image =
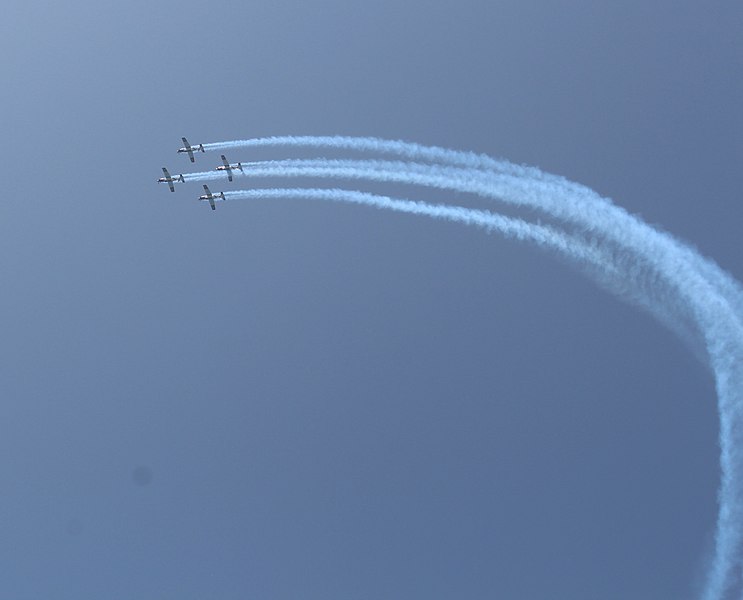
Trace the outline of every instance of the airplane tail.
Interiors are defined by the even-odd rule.
[[[180,174],[178,179],[180,182],[184,182],[185,183],[184,175],[182,174]]]
[[[199,144],[199,150],[203,153],[205,153],[205,148],[204,150],[203,144]]]

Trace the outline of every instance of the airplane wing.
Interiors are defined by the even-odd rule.
[[[221,159],[223,163],[224,167],[228,175],[228,181],[232,182],[233,180],[231,167],[230,163],[226,159],[225,155],[221,155]]]
[[[185,137],[183,137],[182,140],[191,162],[195,162],[195,161],[192,148]]]
[[[171,192],[175,192],[175,188],[173,186],[173,179],[168,172],[168,171],[164,166],[163,169],[163,173],[165,176],[165,181],[167,181]]]
[[[175,191],[173,184],[173,179],[170,175],[167,169],[168,168],[162,167],[162,171],[163,171],[165,177],[160,179],[160,182],[164,181],[168,183],[171,192]]]
[[[212,210],[216,210],[216,206],[215,205],[214,199],[210,197],[209,200],[210,205]]]
[[[203,186],[204,190],[207,195],[211,196],[211,193],[207,185],[205,184],[203,184]]]

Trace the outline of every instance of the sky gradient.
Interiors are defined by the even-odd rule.
[[[587,2],[400,2],[145,3],[48,5],[10,0],[0,30],[6,200],[0,207],[2,307],[1,415],[0,596],[11,598],[350,598],[693,599],[712,544],[719,476],[715,395],[711,374],[677,339],[648,316],[606,294],[565,264],[531,247],[452,224],[315,201],[274,200],[223,203],[214,213],[197,200],[199,184],[176,184],[176,194],[155,183],[163,165],[175,175],[193,168],[176,150],[183,134],[193,143],[282,134],[375,135],[480,152],[534,165],[591,187],[645,220],[689,241],[738,279],[743,279],[739,230],[743,209],[743,79],[743,9],[738,2],[627,2],[612,8]],[[483,204],[467,197],[401,186],[367,185],[363,189],[423,200]],[[230,161],[289,157],[268,149],[229,152]],[[214,168],[218,154],[197,155],[194,171]]]

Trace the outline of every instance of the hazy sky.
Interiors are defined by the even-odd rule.
[[[197,200],[201,186],[179,183],[175,194],[155,182],[163,165],[176,175],[193,167],[175,152],[184,134],[194,143],[283,134],[371,135],[467,149],[538,166],[590,186],[647,221],[687,240],[742,281],[739,223],[743,218],[743,5],[737,1],[633,1],[606,5],[585,1],[316,1],[60,3],[6,0],[0,25],[3,201],[0,205],[0,395],[0,597],[17,600],[102,598],[150,600],[503,598],[517,600],[692,599],[711,548],[719,480],[716,401],[711,374],[673,335],[648,316],[616,300],[550,255],[474,229],[358,207],[297,200],[223,203],[214,213]],[[470,199],[403,186],[368,186],[362,188],[419,199],[467,203]],[[289,150],[244,150],[227,156],[233,161],[289,156]],[[212,169],[219,156],[200,153],[194,170]],[[224,190],[283,182],[250,180],[223,186]]]

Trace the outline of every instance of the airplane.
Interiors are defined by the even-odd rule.
[[[216,195],[211,193],[207,185],[205,183],[203,186],[205,194],[200,196],[199,199],[200,200],[208,201],[210,205],[212,210],[216,210],[215,200],[225,200],[224,192],[220,192]]]
[[[205,151],[202,143],[197,146],[191,146],[184,136],[182,139],[184,147],[178,149],[177,153],[188,153],[191,162],[195,162],[193,152],[198,151],[205,152]]]
[[[216,167],[216,170],[223,171],[227,171],[229,182],[233,181],[232,170],[237,169],[244,173],[242,164],[239,162],[236,164],[230,164],[226,159],[225,155],[221,155],[223,165]]]
[[[166,168],[162,167],[163,172],[165,176],[158,179],[158,183],[165,182],[169,184],[170,190],[172,192],[176,191],[172,182],[186,182],[182,173],[176,177],[171,176]]]

